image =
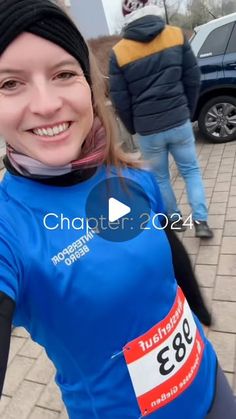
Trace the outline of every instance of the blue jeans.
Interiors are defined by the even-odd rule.
[[[178,207],[171,183],[170,178],[168,155],[170,152],[173,157],[180,173],[185,181],[189,205],[191,206],[193,220],[199,220],[206,221],[208,214],[203,183],[195,148],[195,140],[191,123],[189,120],[180,126],[155,134],[144,136],[138,135],[138,141],[143,158],[148,161],[153,171],[159,186],[165,207],[167,211],[167,215],[170,216],[174,213],[181,213]],[[172,219],[176,218],[173,215]]]

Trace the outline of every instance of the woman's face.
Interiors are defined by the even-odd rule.
[[[13,41],[0,57],[0,135],[16,150],[51,166],[58,166],[66,164],[79,157],[82,144],[90,130],[93,122],[93,112],[90,88],[76,59],[60,47],[44,39],[29,33],[23,33]]]

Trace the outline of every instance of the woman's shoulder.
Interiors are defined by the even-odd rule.
[[[153,181],[153,176],[151,172],[147,169],[140,167],[134,167],[126,166],[128,167],[118,168],[113,167],[112,169],[112,173],[118,176],[134,180],[135,181],[140,184],[148,184],[152,185]]]
[[[123,172],[124,177],[130,178],[140,186],[149,199],[152,208],[155,212],[159,212],[164,213],[165,211],[162,200],[158,184],[152,172],[146,168],[126,168]]]

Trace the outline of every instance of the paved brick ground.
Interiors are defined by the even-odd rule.
[[[205,185],[209,208],[209,223],[214,230],[215,236],[212,241],[202,241],[194,237],[194,231],[188,230],[181,236],[191,256],[198,279],[214,317],[214,324],[207,332],[209,338],[214,344],[221,364],[236,395],[236,255],[236,142],[226,144],[214,145],[205,143],[198,140],[197,148]],[[18,328],[13,330],[8,368],[2,399],[0,403],[0,419],[66,419],[67,415],[64,411],[59,392],[53,380],[54,374],[54,369],[51,363],[47,358],[43,349],[38,345],[33,343],[24,329]],[[175,190],[181,205],[182,212],[186,216],[190,213],[182,180],[178,177],[174,165],[172,170]]]

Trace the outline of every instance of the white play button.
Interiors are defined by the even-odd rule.
[[[113,222],[130,213],[131,212],[131,208],[118,200],[114,198],[109,198],[109,213],[108,211],[109,218],[109,222]]]
[[[134,239],[145,230],[145,226],[149,223],[150,219],[151,205],[148,197],[143,188],[136,182],[126,177],[116,176],[112,176],[111,178],[107,177],[98,183],[91,189],[86,202],[86,217],[89,223],[89,228],[93,230],[95,234],[106,240],[113,242],[121,242]]]

